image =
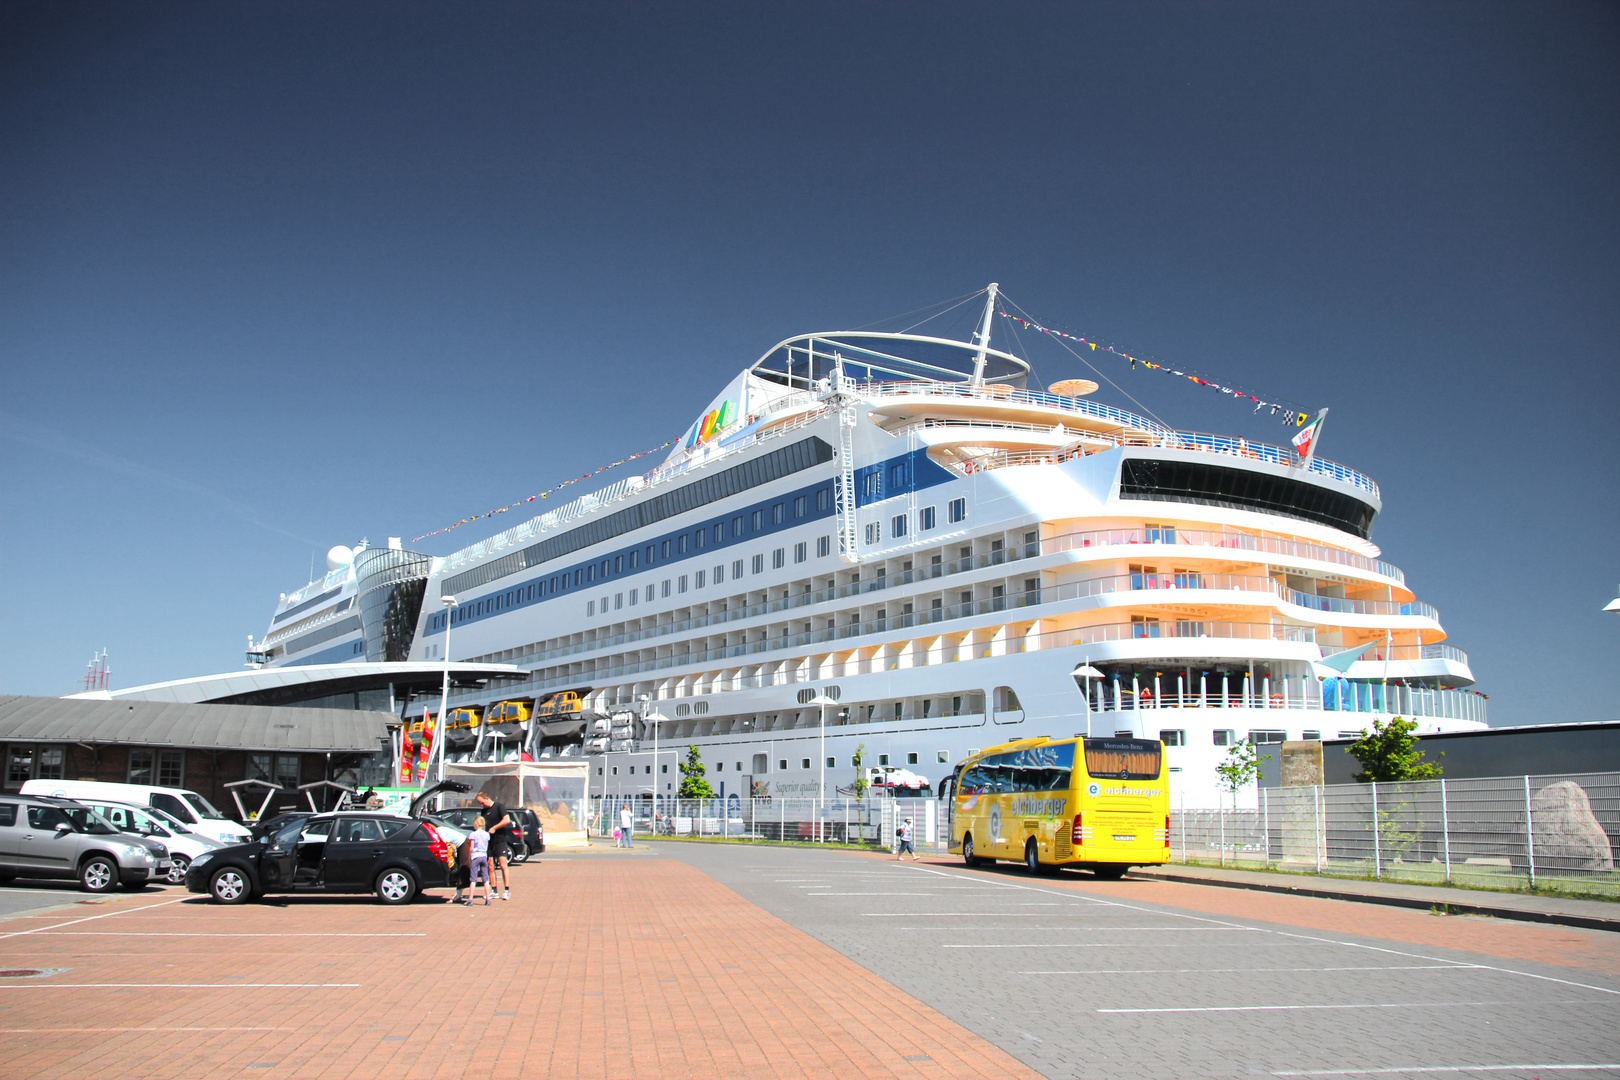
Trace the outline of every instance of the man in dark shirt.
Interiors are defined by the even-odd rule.
[[[510,900],[508,865],[512,849],[513,823],[505,807],[483,792],[478,792],[476,799],[482,809],[489,835],[490,886],[493,891],[497,874],[500,880],[500,899]]]

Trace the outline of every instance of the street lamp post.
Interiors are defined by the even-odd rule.
[[[817,805],[817,842],[824,842],[823,803],[825,799],[826,767],[827,758],[825,754],[826,738],[826,707],[833,702],[821,691],[809,703],[818,705],[820,713],[820,778]]]
[[[446,621],[444,648],[444,662],[440,709],[435,722],[434,739],[435,768],[434,773],[436,782],[443,779],[447,700],[450,686],[450,633],[454,609],[458,606],[455,596],[441,596]],[[425,774],[421,780],[425,784]]]

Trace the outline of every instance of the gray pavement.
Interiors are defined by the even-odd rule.
[[[839,851],[657,842],[657,853],[696,867],[1052,1078],[1277,1076],[1620,1077],[1620,978],[1553,966],[1110,898],[1105,889],[1076,892],[1011,869],[974,873],[950,866],[888,863]],[[1570,929],[1568,934],[1588,934],[1608,946],[1610,935]],[[770,942],[738,942],[740,948],[769,950]]]
[[[0,919],[29,914],[38,914],[50,909],[73,905],[94,906],[109,900],[136,894],[119,889],[99,896],[84,892],[76,881],[15,879],[0,885]],[[169,886],[147,886],[143,893],[157,894]]]

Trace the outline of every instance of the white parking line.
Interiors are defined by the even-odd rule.
[[[74,932],[76,936],[126,936],[147,938],[152,937],[233,937],[250,938],[265,937],[282,938],[291,937],[388,938],[410,936],[424,937],[429,935],[419,932],[381,933],[301,932],[263,933],[207,932],[129,932],[86,931]],[[43,933],[51,933],[56,928],[41,928]]]
[[[1225,933],[1244,932],[1246,928],[1196,927],[1108,927],[1086,926],[1055,926],[1035,927],[1027,926],[1009,927],[1001,925],[983,926],[913,926],[891,927],[893,931],[917,931],[948,930],[985,932],[1004,931],[1022,933],[1034,931],[1077,932],[1095,933],[1110,932],[1193,933],[1208,932]],[[1246,932],[1259,933],[1265,932],[1248,928]]]
[[[1467,970],[1474,965],[1435,964],[1431,965],[1386,965],[1351,967],[1276,967],[1221,969],[1093,969],[1020,971],[1016,974],[1035,976],[1067,975],[1126,974],[1245,974],[1253,972],[1321,972],[1437,970]]]
[[[95,984],[77,983],[0,983],[0,990],[51,989],[172,989],[225,988],[239,989],[256,988],[359,988],[364,984],[352,983],[162,983],[143,984],[99,983]]]
[[[941,949],[1053,949],[1120,948],[1233,948],[1233,943],[1177,942],[1133,942],[1129,943],[1107,942],[1085,942],[1079,943],[1044,942],[1038,943],[986,944],[942,944]]]
[[[1316,1011],[1339,1010],[1441,1008],[1504,1007],[1520,1008],[1525,1004],[1521,1001],[1472,1001],[1466,1002],[1368,1003],[1352,1004],[1223,1006],[1151,1008],[1098,1008],[1097,1013],[1117,1014],[1216,1013],[1267,1011]],[[1566,1001],[1551,1003],[1561,1005],[1588,1004],[1600,1005],[1607,1003],[1599,1001]]]
[[[1620,1069],[1620,1064],[1535,1064],[1531,1065],[1479,1065],[1457,1066],[1397,1067],[1368,1069],[1279,1071],[1270,1074],[1277,1077],[1304,1077],[1417,1074],[1468,1072],[1515,1071],[1569,1071],[1614,1070]]]
[[[71,1027],[26,1029],[0,1028],[0,1034],[42,1034],[99,1032],[104,1033],[146,1032],[264,1032],[297,1030],[292,1027],[246,1026],[210,1027],[163,1026],[117,1026],[113,1027]]]
[[[0,939],[41,933],[84,922],[124,914],[145,911],[190,899],[188,896],[132,908],[128,908],[72,920],[51,926],[0,934]]]

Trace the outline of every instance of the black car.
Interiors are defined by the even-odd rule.
[[[513,829],[511,863],[522,863],[528,856],[543,853],[545,849],[543,827],[536,813],[531,809],[521,807],[508,809],[507,814],[512,820]],[[453,807],[438,812],[434,815],[463,832],[471,833],[475,819],[484,813],[483,807],[476,805]]]
[[[277,832],[252,842],[197,856],[184,879],[187,890],[208,895],[218,903],[237,904],[271,892],[375,893],[384,904],[405,904],[423,889],[444,887],[450,883],[452,853],[449,845],[429,823],[399,814],[357,811],[311,815],[290,820]]]

